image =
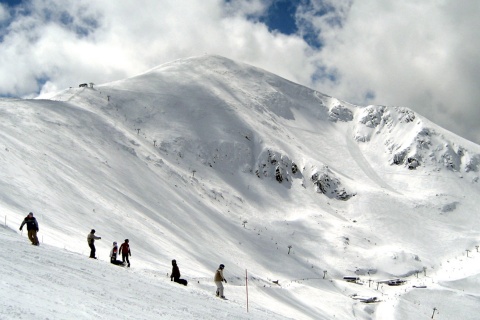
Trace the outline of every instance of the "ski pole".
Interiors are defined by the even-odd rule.
[[[246,298],[247,314],[249,311],[248,295],[248,277],[247,268],[246,270],[246,279],[245,277],[246,283]]]

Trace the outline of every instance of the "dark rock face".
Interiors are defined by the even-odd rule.
[[[312,175],[311,178],[312,183],[317,187],[317,192],[324,194],[328,197],[346,201],[356,194],[348,192],[342,185],[339,179],[335,177],[331,171],[327,168],[324,168],[324,172],[317,172]]]

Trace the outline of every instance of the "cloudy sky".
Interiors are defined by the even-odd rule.
[[[3,0],[0,4],[0,97],[32,97],[90,81],[99,84],[136,75],[158,65],[181,58],[206,54],[217,54],[254,65],[337,98],[361,105],[379,104],[409,107],[448,129],[480,144],[480,36],[480,0],[188,0],[144,0],[128,1],[106,0]]]

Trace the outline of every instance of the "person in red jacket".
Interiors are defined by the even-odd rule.
[[[129,256],[131,256],[131,252],[129,246],[129,240],[127,239],[126,238],[124,244],[123,242],[119,249],[119,254],[121,254],[123,263],[127,262],[127,267],[130,267]]]

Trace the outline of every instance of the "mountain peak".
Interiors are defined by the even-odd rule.
[[[205,281],[220,263],[224,263],[233,279],[228,289],[241,300],[239,275],[253,269],[252,286],[272,310],[280,308],[288,316],[310,318],[351,318],[351,309],[367,318],[372,317],[349,296],[354,290],[341,280],[344,275],[353,274],[374,279],[406,277],[428,269],[429,277],[437,277],[451,258],[475,245],[480,228],[476,222],[478,209],[480,147],[456,136],[406,108],[381,106],[356,106],[286,80],[266,71],[218,56],[201,56],[167,63],[135,77],[97,86],[66,89],[52,100],[0,100],[3,125],[0,134],[4,148],[0,161],[4,178],[0,186],[2,207],[11,220],[21,221],[24,212],[36,211],[46,242],[81,253],[85,251],[85,232],[93,227],[109,242],[129,237],[138,267],[169,272],[171,258],[186,262],[182,273],[197,281],[189,281],[198,290],[214,290]],[[382,293],[409,304],[408,292],[386,289]],[[110,246],[99,241],[99,255],[107,258]],[[272,279],[288,284],[279,292]],[[324,296],[325,304],[318,305],[318,295]],[[339,300],[349,308],[335,308]],[[316,280],[298,282],[295,278]],[[281,308],[287,299],[291,306]]]

